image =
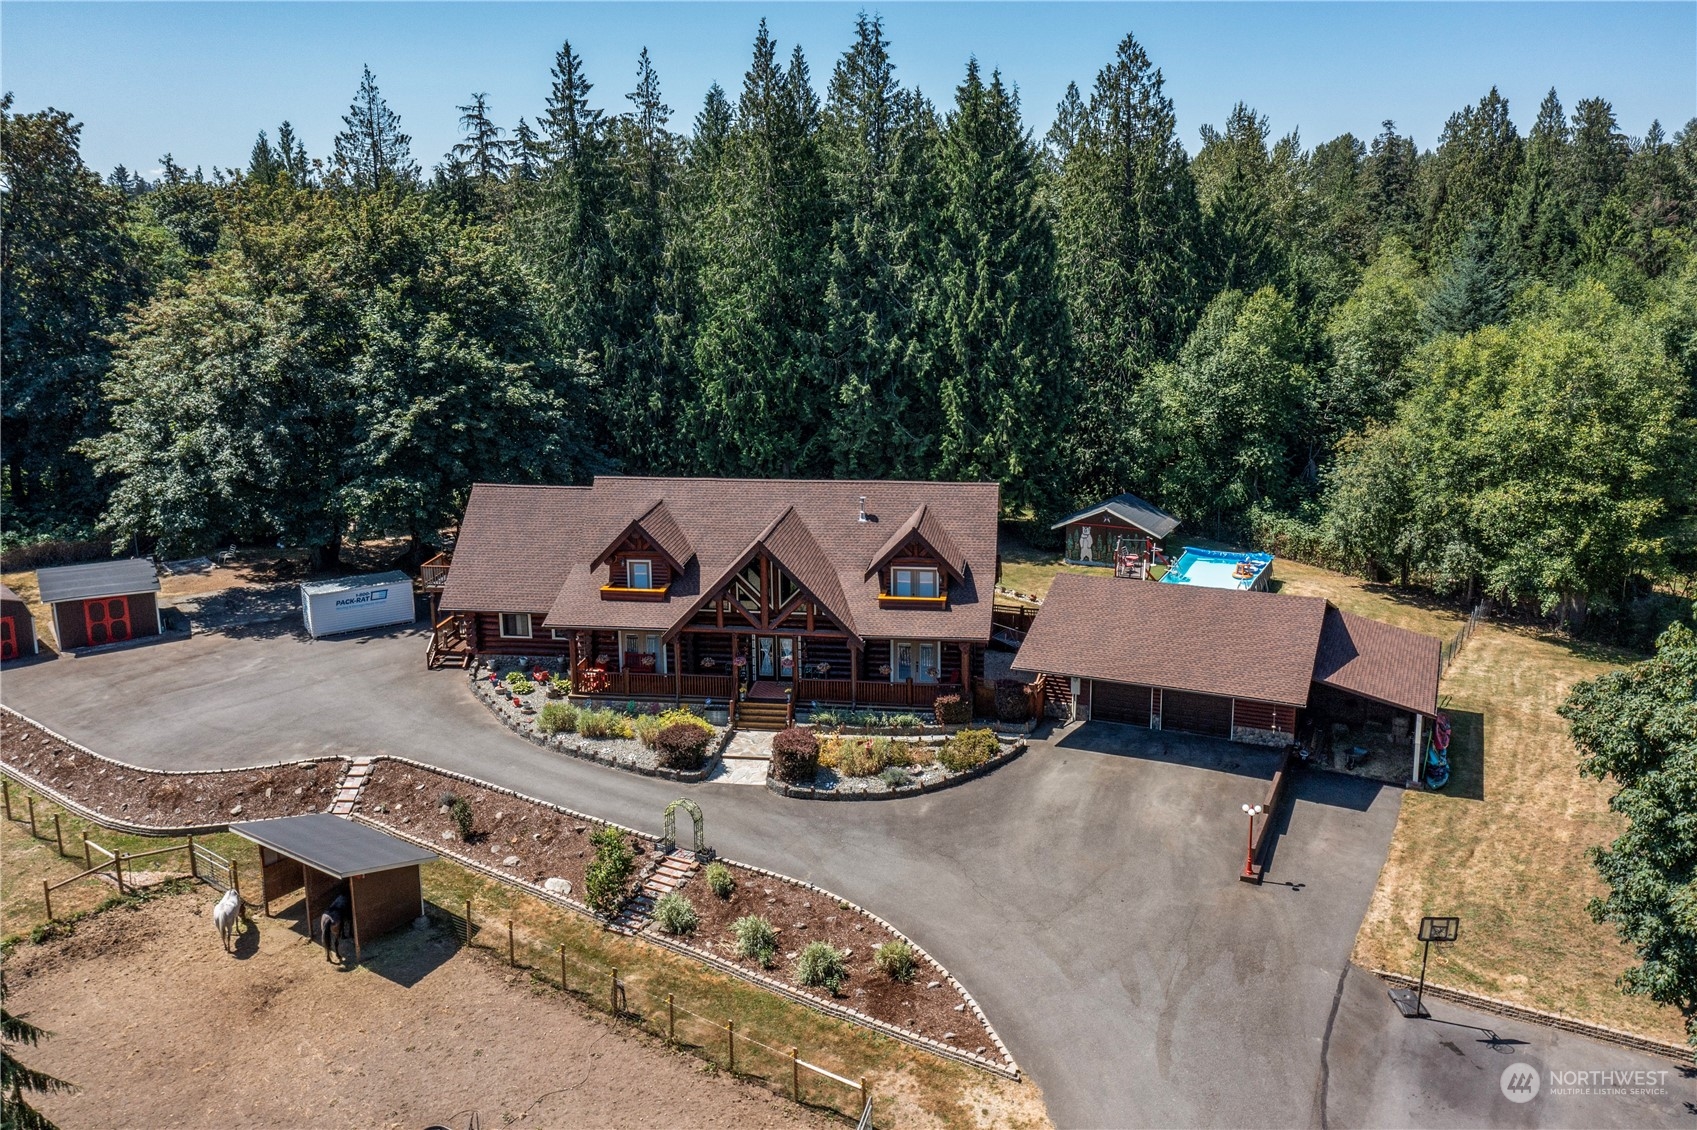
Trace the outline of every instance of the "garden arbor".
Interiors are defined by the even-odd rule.
[[[666,851],[676,850],[675,813],[681,807],[691,816],[694,835],[693,840],[693,850],[698,859],[710,858],[711,853],[705,843],[705,824],[702,810],[695,802],[686,798],[681,798],[670,803],[664,811],[663,824],[662,846]]]

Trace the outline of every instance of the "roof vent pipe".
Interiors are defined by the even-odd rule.
[[[860,523],[865,523],[869,521],[866,511],[866,496],[859,496],[859,511],[857,521]]]

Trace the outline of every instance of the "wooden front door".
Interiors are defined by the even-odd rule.
[[[128,600],[122,596],[84,601],[83,606],[88,645],[97,646],[108,643],[125,641],[132,638]]]
[[[0,661],[17,659],[20,653],[15,621],[12,616],[0,617]]]

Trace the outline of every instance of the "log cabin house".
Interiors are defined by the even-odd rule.
[[[818,703],[924,710],[942,693],[972,695],[990,635],[1000,494],[996,483],[698,479],[601,476],[588,487],[479,484],[473,488],[453,556],[435,561],[440,610],[431,645],[431,665],[501,656],[558,657],[572,674],[574,695],[623,701],[768,702]]]

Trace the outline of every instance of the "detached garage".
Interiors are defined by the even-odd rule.
[[[101,646],[161,634],[162,625],[157,596],[161,587],[154,564],[143,557],[39,569],[37,575],[40,601],[49,608],[57,643],[61,651]]]
[[[1304,712],[1313,711],[1330,718],[1346,711],[1372,717],[1398,716],[1412,731],[1418,749],[1424,725],[1436,716],[1440,641],[1335,609],[1325,599],[1062,574],[1057,577],[1013,664],[1014,671],[1067,678],[1078,717],[1269,745],[1292,742]]]
[[[301,590],[304,620],[309,634],[314,638],[376,627],[412,623],[416,618],[411,578],[399,570],[380,574],[348,577],[302,583]]]
[[[5,585],[0,585],[0,661],[9,661],[36,654],[39,649],[32,616],[27,605],[15,592]]]

